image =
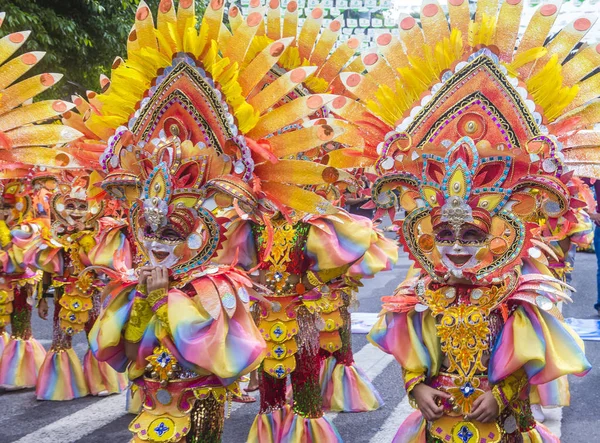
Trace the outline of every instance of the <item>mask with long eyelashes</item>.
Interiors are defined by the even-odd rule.
[[[435,252],[439,257],[440,264],[445,268],[450,275],[461,278],[471,274],[479,268],[482,261],[482,254],[487,253],[488,234],[482,230],[466,222],[461,226],[453,226],[446,222],[434,227],[434,236]]]
[[[451,245],[458,243],[462,245],[471,245],[486,244],[488,234],[480,229],[468,224],[466,224],[458,230],[458,234],[450,225],[444,225],[435,228],[435,240],[436,244]]]
[[[89,207],[88,202],[84,200],[74,199],[66,199],[64,205],[64,211],[66,215],[75,221],[82,221],[86,216],[88,212]]]

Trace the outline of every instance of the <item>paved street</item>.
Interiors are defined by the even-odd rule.
[[[127,424],[133,417],[125,413],[125,395],[102,398],[89,397],[65,403],[37,402],[32,390],[15,392],[0,392],[0,442],[57,443],[113,443],[128,442]],[[404,417],[411,412],[404,395],[399,367],[390,357],[368,344],[363,334],[353,334],[353,344],[357,362],[369,375],[385,401],[386,405],[376,412],[357,414],[334,414],[330,415],[345,441],[353,443],[385,443],[390,441]],[[583,443],[600,441],[600,431],[597,424],[600,413],[600,373],[595,368],[583,379],[571,378],[571,393],[573,407],[549,411],[547,424],[556,434],[562,434],[561,441],[565,443]],[[594,254],[578,254],[575,268],[574,285],[578,291],[574,296],[574,305],[564,306],[565,317],[586,318],[596,318],[592,307],[596,294],[596,264]],[[361,304],[357,311],[374,313],[379,311],[381,296],[390,294],[406,272],[410,264],[405,255],[393,271],[382,273],[372,280],[366,282],[360,293]],[[234,404],[231,416],[226,422],[224,443],[243,443],[258,408],[257,404],[247,405]],[[34,333],[47,348],[50,344],[51,332],[49,324],[36,318],[34,322]],[[600,342],[586,342],[588,357],[596,368],[600,367]],[[75,340],[75,348],[82,357],[87,345],[81,333]]]

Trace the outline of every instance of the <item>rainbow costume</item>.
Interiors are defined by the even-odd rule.
[[[419,410],[410,416],[397,432],[394,442],[472,442],[559,441],[530,416],[529,387],[546,383],[568,374],[584,375],[590,368],[580,338],[562,321],[555,303],[568,299],[565,283],[555,277],[543,262],[533,236],[540,229],[534,218],[541,214],[551,227],[573,218],[582,204],[568,184],[571,174],[598,177],[598,166],[593,142],[599,137],[592,128],[600,119],[598,75],[591,75],[600,60],[600,46],[585,46],[571,52],[592,25],[586,17],[576,20],[548,41],[546,37],[559,12],[555,4],[545,4],[536,11],[519,44],[515,46],[523,1],[480,1],[472,20],[467,1],[453,0],[448,3],[449,20],[436,0],[423,1],[420,27],[412,16],[401,15],[399,39],[387,33],[377,38],[378,48],[363,55],[367,74],[349,73],[340,76],[348,92],[359,99],[348,108],[365,129],[369,152],[377,152],[376,169],[381,176],[373,186],[373,199],[380,211],[392,214],[398,205],[406,210],[406,218],[399,226],[399,238],[422,272],[404,282],[393,296],[384,298],[384,310],[368,338],[399,361],[410,401],[421,382],[448,394],[448,399],[437,396],[440,417],[428,423]],[[498,415],[484,423],[468,417],[484,401],[497,407]]]
[[[3,210],[7,216],[1,223],[4,271],[1,278],[2,290],[2,297],[6,303],[0,308],[4,312],[10,314],[11,335],[0,357],[0,386],[9,389],[17,389],[35,387],[39,369],[46,353],[42,345],[32,337],[31,324],[31,304],[41,280],[41,273],[33,271],[24,264],[21,246],[29,241],[31,227],[36,221],[31,219],[32,209],[31,199],[27,194],[26,180],[17,181],[9,181],[2,185],[2,196]]]
[[[346,103],[346,97],[322,94],[320,100],[310,94],[332,91],[334,80],[343,69],[361,71],[364,67],[359,59],[349,63],[359,42],[355,37],[339,43],[341,20],[337,19],[323,27],[324,9],[315,7],[302,26],[298,26],[297,2],[289,2],[284,13],[278,1],[270,1],[265,13],[259,2],[252,1],[246,20],[263,17],[255,35],[240,35],[239,46],[249,46],[243,64],[266,73],[249,87],[249,101],[263,109],[268,106],[278,115],[290,109],[289,102],[299,97],[317,105],[303,120],[286,126],[276,132],[260,131],[262,151],[254,150],[262,219],[252,225],[253,256],[245,261],[239,256],[241,265],[258,270],[257,280],[269,290],[264,296],[273,304],[256,304],[258,324],[269,347],[261,372],[261,409],[250,432],[250,441],[284,441],[309,438],[325,441],[338,438],[335,431],[323,416],[323,409],[361,411],[377,409],[382,402],[372,384],[354,363],[351,350],[350,323],[347,307],[361,277],[387,268],[396,256],[395,247],[376,234],[370,221],[338,211],[330,217],[319,216],[313,205],[319,201],[314,196],[289,194],[294,184],[302,185],[330,201],[339,199],[338,186],[343,190],[352,179],[350,174],[334,169],[356,167],[351,157],[345,156],[347,149],[362,150],[363,142],[356,126],[338,118],[335,110]],[[286,379],[291,374],[294,395],[294,406],[287,405],[285,395]],[[244,20],[236,6],[228,11],[233,30]],[[345,276],[345,268],[365,257],[362,275],[355,269]],[[288,83],[285,95],[268,95],[279,86]],[[268,50],[273,57],[266,60],[255,56]],[[312,273],[316,269],[323,271],[324,281]],[[322,375],[318,383],[314,377],[320,365]],[[275,335],[270,329],[275,322],[280,327]],[[323,287],[327,292],[306,289],[310,287]],[[338,257],[333,252],[332,244],[338,245]],[[319,203],[316,208],[324,212],[325,203]],[[290,86],[288,78],[298,83]]]
[[[130,378],[144,394],[143,410],[130,425],[135,441],[219,441],[223,424],[225,399],[238,392],[236,379],[256,368],[263,359],[266,345],[250,314],[249,303],[254,284],[247,275],[234,267],[238,258],[249,254],[243,244],[232,240],[235,229],[245,222],[262,220],[256,193],[275,193],[284,204],[293,199],[298,206],[330,215],[336,211],[326,200],[274,176],[265,161],[271,159],[268,146],[293,144],[293,140],[311,140],[306,134],[323,132],[321,125],[304,127],[297,123],[335,97],[313,94],[291,98],[275,112],[269,109],[308,76],[302,66],[261,90],[257,86],[291,41],[280,38],[246,58],[263,16],[256,11],[240,22],[231,16],[231,30],[222,24],[224,5],[218,1],[210,2],[198,29],[192,1],[181,1],[177,10],[171,1],[163,0],[159,5],[156,26],[147,4],[140,2],[134,29],[128,39],[128,59],[117,61],[105,92],[93,98],[97,105],[84,125],[108,143],[101,162],[107,173],[102,187],[126,205],[131,233],[144,266],[170,268],[168,289],[149,291],[137,272],[113,273],[105,292],[105,307],[89,336],[95,356],[119,370],[127,370]],[[214,258],[218,252],[233,257],[226,265],[219,265]],[[321,176],[326,167],[313,164],[309,176]],[[267,144],[258,141],[273,133]]]
[[[268,289],[262,296],[270,302],[258,304],[258,327],[267,343],[267,352],[260,371],[260,412],[253,424],[248,441],[255,442],[341,441],[336,430],[323,414],[323,401],[319,377],[322,357],[319,351],[323,347],[334,352],[342,347],[339,331],[344,321],[339,311],[361,278],[371,276],[390,267],[397,257],[395,247],[377,233],[368,219],[351,215],[342,210],[330,215],[298,215],[292,210],[285,216],[278,212],[271,218],[265,217],[265,224],[254,224],[251,229],[256,250],[258,281]],[[286,403],[286,382],[288,374],[291,378],[293,397],[292,407]]]
[[[40,273],[26,265],[23,260],[21,246],[29,241],[31,230],[39,226],[32,218],[29,174],[36,162],[55,156],[55,151],[50,146],[67,143],[81,136],[78,131],[58,124],[47,124],[72,108],[73,104],[60,100],[44,100],[33,103],[31,99],[56,84],[63,75],[46,73],[20,79],[44,57],[44,52],[29,52],[12,57],[27,40],[31,32],[27,32],[13,32],[0,39],[0,177],[2,181],[2,221],[0,225],[0,234],[2,271],[0,277],[0,350],[2,358],[0,366],[0,385],[11,389],[35,386],[39,367],[44,357],[45,350],[31,335],[31,298],[37,291]],[[4,329],[9,323],[12,329],[10,338]],[[0,12],[0,27],[6,14]]]

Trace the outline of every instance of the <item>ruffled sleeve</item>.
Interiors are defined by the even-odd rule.
[[[40,270],[54,274],[62,274],[64,265],[62,250],[61,246],[53,242],[48,231],[49,227],[42,221],[37,219],[34,221],[24,223],[18,228],[12,230],[12,246],[10,255],[21,264],[34,270]]]
[[[96,239],[96,244],[92,247],[88,253],[89,262],[93,265],[106,267],[126,274],[132,267],[132,257],[130,245],[128,240],[122,229],[122,224],[115,224],[111,226],[104,226],[105,228],[100,230],[100,234]]]
[[[506,322],[492,351],[489,367],[489,374],[490,382],[497,383],[522,368],[531,384],[540,384],[549,382],[563,375],[572,374],[583,376],[590,370],[591,366],[584,353],[584,343],[570,327],[550,314],[528,303],[523,303],[515,311]]]
[[[193,298],[177,290],[170,290],[168,301],[168,322],[175,347],[182,358],[198,373],[210,373],[219,377],[226,386],[240,377],[256,368],[262,360],[266,346],[247,309],[247,289],[223,276],[204,278],[193,283],[197,293]]]
[[[310,270],[317,272],[338,268],[345,268],[348,275],[366,277],[371,276],[380,271],[389,269],[398,260],[398,250],[395,244],[381,235],[373,226],[372,222],[368,218],[349,214],[342,210],[334,215],[321,217],[310,220],[311,227],[307,240],[306,252],[311,262]]]
[[[130,318],[131,313],[136,293],[135,285],[110,285],[105,288],[107,296],[105,303],[105,307],[100,314],[88,335],[89,342],[91,350],[98,360],[107,362],[116,370],[120,372],[124,372],[128,364],[128,360],[125,354],[125,342],[123,337],[123,333]]]
[[[419,313],[413,310],[408,312],[393,312],[383,311],[378,320],[369,333],[367,337],[370,342],[384,351],[393,355],[405,371],[412,374],[424,374],[429,377],[438,373],[442,359],[440,343],[436,331],[435,319],[431,316],[429,311]]]
[[[567,234],[570,238],[571,242],[582,248],[588,248],[593,241],[594,229],[594,225],[589,216],[585,211],[580,210],[576,212],[577,223],[572,224]]]
[[[224,244],[218,251],[212,261],[219,264],[228,265],[234,263],[242,268],[247,270],[253,268],[256,264],[257,260],[256,253],[256,248],[251,222],[237,218],[228,228],[225,234],[226,239]]]

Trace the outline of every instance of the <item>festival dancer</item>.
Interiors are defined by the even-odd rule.
[[[292,98],[277,110],[270,109],[308,76],[306,67],[297,68],[265,88],[256,88],[272,66],[278,61],[291,39],[278,39],[246,61],[246,57],[263,17],[254,11],[240,22],[231,22],[232,31],[222,24],[224,3],[216,1],[209,3],[198,31],[193,2],[180,2],[177,12],[171,1],[163,0],[159,6],[156,29],[148,6],[142,1],[137,10],[135,28],[128,41],[128,58],[116,65],[107,91],[95,98],[101,105],[85,124],[98,134],[111,134],[103,161],[108,173],[103,186],[109,193],[128,202],[131,231],[144,263],[134,274],[111,275],[113,281],[107,288],[106,307],[89,336],[95,355],[120,370],[127,368],[129,376],[143,392],[144,408],[130,426],[135,441],[219,441],[222,433],[225,401],[230,392],[239,395],[235,381],[258,366],[264,357],[265,343],[247,310],[253,283],[244,273],[232,266],[251,252],[246,250],[248,237],[232,240],[232,229],[244,221],[260,222],[256,192],[270,192],[283,202],[296,201],[296,207],[325,215],[337,212],[326,200],[297,186],[300,182],[287,183],[264,171],[275,171],[267,165],[255,165],[254,156],[269,164],[271,148],[308,139],[306,133],[320,133],[322,126],[304,126],[302,120],[336,98],[312,93]],[[213,258],[220,247],[233,258],[225,265],[218,266]],[[325,166],[312,164],[312,174],[321,177]],[[277,171],[280,177],[286,175],[285,168]],[[260,185],[252,180],[261,175]],[[261,139],[272,134],[267,143]]]
[[[418,410],[403,423],[394,442],[460,442],[559,441],[532,418],[529,400],[530,386],[549,382],[567,374],[583,375],[591,368],[583,352],[583,342],[561,319],[554,303],[568,299],[564,283],[554,277],[548,268],[529,254],[538,224],[531,221],[540,210],[551,225],[581,206],[568,185],[570,168],[577,175],[596,174],[581,158],[598,158],[586,141],[598,120],[597,77],[592,74],[600,59],[599,47],[583,45],[575,54],[569,54],[592,24],[587,18],[578,19],[549,41],[546,37],[559,11],[555,4],[540,6],[515,50],[523,1],[504,2],[499,11],[495,2],[479,2],[473,21],[466,1],[449,1],[449,23],[437,1],[423,2],[420,27],[414,18],[404,14],[400,19],[400,41],[389,34],[379,38],[380,54],[373,53],[365,75],[351,74],[342,79],[349,91],[357,96],[365,111],[360,119],[372,136],[367,140],[379,149],[378,171],[382,176],[373,186],[373,200],[383,213],[400,204],[408,213],[400,228],[400,240],[421,269],[419,276],[405,281],[393,296],[384,298],[384,311],[369,336],[372,342],[395,356],[403,368],[404,382],[411,402]]]
[[[2,310],[10,312],[11,335],[0,357],[0,386],[11,390],[35,387],[38,373],[46,352],[41,344],[32,336],[31,323],[31,304],[41,280],[41,272],[32,271],[22,261],[23,256],[20,247],[31,239],[32,224],[37,223],[31,218],[32,210],[31,197],[26,194],[25,177],[20,180],[2,183],[2,222],[0,226],[2,233],[2,245],[6,260],[2,277],[3,291],[10,304]]]
[[[359,44],[358,38],[351,38],[336,45],[341,32],[342,23],[339,18],[322,27],[324,11],[320,6],[313,9],[301,27],[297,25],[297,2],[288,2],[285,12],[280,11],[279,1],[273,1],[268,4],[266,16],[249,48],[244,63],[255,63],[255,56],[280,41],[282,54],[274,65],[250,91],[250,102],[277,109],[293,98],[311,93],[333,91],[335,79],[342,70],[359,71],[365,69],[360,59],[350,62]],[[312,186],[323,184],[323,178],[313,171],[312,177],[300,161],[311,160],[331,166],[346,168],[355,168],[354,159],[364,162],[365,158],[345,156],[347,149],[360,154],[363,143],[357,127],[337,118],[335,114],[338,107],[346,105],[346,98],[337,96],[329,105],[318,107],[304,124],[313,127],[304,131],[288,132],[296,127],[292,125],[275,135],[267,133],[262,134],[269,149],[269,156],[256,161],[273,163],[267,176],[288,184],[295,182]],[[336,352],[340,360],[327,359],[327,369],[322,371],[321,384],[323,406],[337,410],[360,411],[376,409],[381,403],[381,399],[371,383],[354,363],[351,353],[350,324],[345,305],[357,285],[351,278],[343,286],[340,281],[335,289],[322,296],[317,309],[324,323],[319,342],[322,356]],[[264,101],[263,89],[281,84],[289,75],[302,83],[288,90],[286,95],[278,101]],[[262,412],[267,413],[258,416],[250,436],[259,435],[255,427],[271,417],[269,412],[274,409],[281,415],[282,409],[273,408],[273,404],[283,404],[278,394],[272,404],[263,404]],[[271,200],[279,210],[282,206],[281,186],[273,190],[268,182],[260,188],[273,196]],[[233,28],[241,19],[241,14],[235,6],[228,11]],[[344,183],[344,174],[338,177],[330,177],[325,182],[327,189],[335,189],[335,183]],[[260,2],[251,2],[249,14],[260,14]],[[278,429],[270,429],[270,437],[262,434],[260,438],[277,438]],[[256,171],[259,178],[268,167],[268,163]],[[303,217],[303,211],[296,211],[296,221]],[[302,430],[302,421],[298,419],[294,426]],[[321,414],[320,410],[311,413],[314,419]]]
[[[30,32],[14,32],[0,39],[0,138],[0,178],[3,182],[2,220],[0,224],[0,240],[3,250],[0,257],[3,267],[0,283],[0,348],[2,363],[0,369],[0,384],[11,389],[35,386],[38,367],[45,351],[31,336],[30,314],[31,310],[28,299],[34,290],[37,274],[25,267],[13,248],[14,242],[23,232],[18,226],[29,209],[27,196],[23,195],[22,188],[33,164],[40,159],[47,159],[49,154],[56,155],[55,151],[47,148],[54,145],[62,145],[82,136],[77,130],[52,122],[75,105],[61,100],[44,100],[33,102],[34,97],[56,84],[63,75],[44,73],[26,78],[21,78],[45,56],[44,52],[29,52],[12,57],[26,42]],[[0,27],[4,21],[5,12],[0,12]],[[12,322],[10,339],[5,329]]]
[[[320,441],[340,441],[341,437],[323,414],[323,402],[319,380],[321,361],[320,348],[323,341],[320,331],[335,332],[336,350],[340,345],[336,329],[342,327],[342,318],[330,315],[343,304],[348,288],[356,285],[353,281],[390,267],[395,258],[395,248],[387,243],[374,229],[370,220],[360,217],[353,217],[341,209],[331,216],[312,215],[290,210],[285,213],[277,212],[263,224],[255,224],[252,229],[258,257],[259,282],[271,291],[264,295],[270,304],[261,304],[259,326],[268,346],[267,355],[261,367],[260,376],[261,409],[250,431],[249,442],[306,441],[312,439]],[[286,398],[286,378],[291,375],[293,404],[288,406]],[[333,341],[328,337],[324,337],[327,343]]]
[[[39,244],[33,245],[25,255],[27,262],[44,270],[51,279],[37,308],[41,318],[46,319],[48,315],[47,290],[50,286],[54,288],[53,341],[40,370],[36,394],[39,400],[65,401],[89,395],[105,395],[121,392],[126,386],[126,379],[105,363],[98,362],[89,349],[84,358],[83,367],[72,346],[72,337],[79,332],[88,332],[98,316],[100,301],[99,292],[103,284],[96,269],[89,270],[89,266],[101,266],[113,270],[123,271],[131,268],[131,253],[124,230],[127,226],[124,222],[105,216],[103,202],[93,199],[94,183],[102,178],[96,173],[87,174],[83,171],[74,176],[64,171],[51,203],[51,209],[54,220],[48,238],[42,232],[39,237]]]
[[[549,268],[555,277],[570,285],[575,257],[576,248],[588,248],[593,240],[593,224],[588,215],[590,202],[594,200],[590,189],[578,177],[572,177],[568,183],[569,187],[576,189],[573,193],[581,203],[581,207],[567,213],[568,219],[564,217],[560,219],[552,226],[541,216],[542,229],[539,235],[542,243],[538,243],[531,251],[537,260],[543,261]],[[545,420],[545,415],[542,408],[562,407],[570,405],[570,393],[567,375],[548,383],[532,386],[530,394],[531,407],[534,418],[542,424]],[[569,295],[573,295],[571,288],[567,288]],[[541,253],[545,249],[547,253]]]

